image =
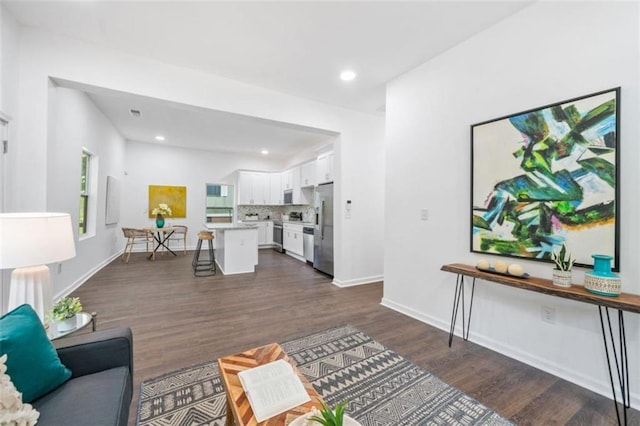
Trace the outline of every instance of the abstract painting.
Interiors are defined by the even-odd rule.
[[[476,124],[471,126],[472,175],[471,206],[471,252],[549,261],[564,244],[579,266],[593,266],[592,253],[614,256],[613,269],[619,270],[619,215],[618,202],[619,127],[620,87],[604,91]]]
[[[149,199],[148,217],[152,218],[156,217],[152,213],[153,209],[161,203],[167,204],[172,210],[172,218],[186,218],[186,186],[171,186],[149,185],[148,195]]]

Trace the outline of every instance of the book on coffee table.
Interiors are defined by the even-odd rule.
[[[284,360],[279,360],[239,372],[238,377],[246,394],[257,422],[261,422],[311,400],[302,382],[290,364]]]

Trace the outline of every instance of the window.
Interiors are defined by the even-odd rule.
[[[86,235],[87,233],[89,202],[91,167],[91,153],[83,149],[81,160],[81,173],[80,194],[79,217],[79,235]]]
[[[233,186],[221,184],[206,184],[206,221],[209,223],[232,223],[234,215],[234,205]]]

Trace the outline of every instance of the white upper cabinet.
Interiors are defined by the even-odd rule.
[[[238,205],[260,205],[267,204],[268,190],[267,180],[269,174],[264,172],[258,172],[240,171],[238,178]]]
[[[334,160],[334,153],[335,152],[331,151],[318,156],[316,163],[316,180],[318,184],[333,182],[334,178],[333,166]]]
[[[316,182],[315,176],[316,174],[316,161],[311,161],[300,166],[300,187],[303,188],[308,187],[315,186]]]
[[[283,205],[283,190],[281,182],[281,173],[242,171],[238,171],[238,205]]]
[[[289,169],[281,173],[281,175],[282,183],[281,181],[282,190],[288,190],[293,189],[293,169]]]
[[[282,177],[282,173],[269,173],[269,197],[268,204],[273,205],[283,205],[283,196]]]
[[[284,191],[292,191],[292,205],[310,205],[313,200],[313,187],[319,184],[333,182],[334,178],[333,166],[335,154],[331,151],[320,155],[317,159],[289,169],[283,172],[237,171],[237,195],[238,205],[284,205]]]

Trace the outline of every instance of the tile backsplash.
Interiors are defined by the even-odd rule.
[[[258,213],[258,220],[266,220],[281,219],[283,215],[287,215],[291,212],[302,212],[304,221],[310,222],[315,220],[315,212],[313,207],[308,205],[297,205],[275,206],[254,206],[242,205],[237,207],[237,220],[245,220],[245,215],[249,214]]]

